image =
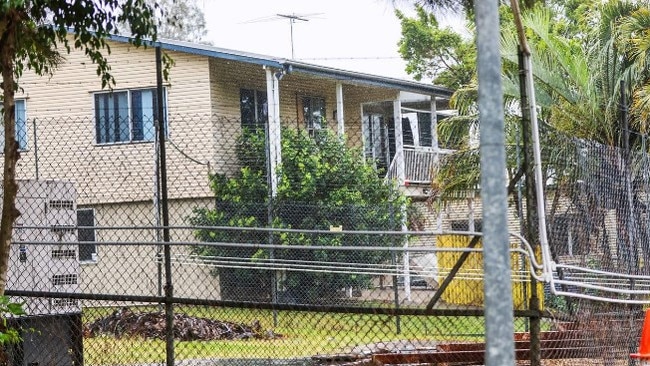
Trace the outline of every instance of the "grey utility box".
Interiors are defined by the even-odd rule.
[[[79,275],[80,271],[76,222],[76,190],[72,182],[51,180],[19,180],[16,206],[21,213],[15,224],[10,255],[7,291],[22,291],[79,293]],[[48,297],[31,297],[16,299],[25,302],[24,308],[28,315],[13,319],[12,323],[21,327],[23,341],[12,349],[12,357],[15,365],[35,366],[40,365],[82,365],[82,339],[81,308],[79,299]]]

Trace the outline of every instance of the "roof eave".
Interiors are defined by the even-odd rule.
[[[369,74],[304,63],[291,60],[282,60],[284,70],[291,70],[291,72],[299,72],[324,77],[332,78],[338,80],[355,82],[374,86],[385,87],[395,89],[402,91],[428,95],[435,95],[436,97],[449,98],[453,95],[453,90],[435,85],[429,85],[417,82],[406,80]]]

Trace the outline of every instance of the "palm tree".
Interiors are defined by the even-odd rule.
[[[628,129],[621,124],[620,95],[630,95],[631,130],[643,133],[647,132],[650,113],[650,78],[647,55],[650,51],[650,11],[647,6],[625,1],[612,1],[602,5],[596,2],[586,3],[587,8],[574,30],[590,30],[572,34],[558,26],[563,16],[542,7],[535,7],[525,12],[523,19],[532,52],[536,94],[542,122],[547,125],[543,153],[546,180],[551,179],[556,190],[555,198],[574,195],[574,205],[582,205],[587,215],[583,217],[587,227],[603,220],[602,210],[594,210],[596,202],[578,202],[576,183],[579,179],[588,183],[582,190],[606,203],[616,211],[619,260],[623,268],[631,272],[637,271],[639,251],[650,263],[650,250],[645,243],[641,228],[645,222],[638,214],[640,206],[633,187],[640,187],[641,165],[630,164],[630,157],[624,148],[631,144],[634,150],[637,139],[629,137]],[[473,84],[458,90],[452,99],[461,116],[441,121],[439,128],[440,140],[456,142],[459,150],[440,171],[433,185],[443,198],[456,196],[457,192],[475,188],[478,184],[478,150],[456,136],[468,136],[468,131],[478,124],[475,103],[476,90]],[[514,30],[505,21],[502,36],[502,52],[504,59],[504,91],[510,107],[507,111],[517,110],[519,94],[518,56],[517,51],[519,43]],[[522,173],[516,164],[515,149],[507,149],[512,188]],[[507,141],[513,146],[517,143],[518,129],[508,122]],[[580,161],[576,155],[577,146],[595,156],[591,161]],[[625,192],[622,197],[612,197],[617,192]],[[551,208],[558,209],[558,200]]]
[[[648,69],[650,66],[650,59],[647,58],[650,54],[650,9],[643,7],[636,7],[630,13],[630,15],[620,20],[618,29],[614,35],[618,44],[618,49],[629,63],[623,74],[623,79],[629,87],[629,92],[633,95],[632,102],[632,109],[633,113],[630,117],[632,126],[640,132],[646,133],[648,129],[647,123],[650,119],[650,73]]]
[[[592,153],[589,161],[575,162],[574,166],[558,167],[558,161],[546,160],[547,170],[555,173],[555,183],[558,188],[565,187],[566,194],[576,207],[581,206],[585,213],[582,224],[588,228],[595,222],[603,222],[604,210],[614,209],[616,213],[616,227],[618,266],[628,273],[637,273],[639,269],[639,251],[647,264],[650,255],[642,228],[644,219],[639,215],[641,204],[635,194],[641,175],[634,171],[628,146],[636,141],[630,138],[625,116],[621,108],[622,95],[632,95],[630,114],[633,118],[632,128],[639,132],[647,131],[648,104],[643,99],[650,89],[645,56],[647,52],[648,9],[640,4],[624,1],[612,1],[602,5],[595,4],[593,9],[598,16],[580,19],[585,23],[584,29],[597,20],[593,31],[578,37],[568,38],[554,29],[554,16],[548,9],[536,8],[526,14],[524,21],[530,35],[536,84],[536,88],[542,96],[540,103],[545,121],[552,127],[574,139],[570,146],[579,145],[583,152]],[[567,155],[558,154],[558,149],[567,146],[556,141],[546,147],[547,157]],[[504,32],[504,50],[514,50],[518,40]],[[515,62],[514,52],[504,52],[506,61]],[[585,229],[588,241],[591,235],[600,235],[595,231]],[[514,83],[517,76],[510,73],[509,78]],[[605,257],[613,257],[605,246]],[[580,182],[584,185],[579,190],[574,186]],[[560,191],[556,191],[556,198],[560,197]],[[600,146],[586,141],[598,142]]]

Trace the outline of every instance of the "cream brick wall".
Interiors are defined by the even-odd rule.
[[[482,207],[480,195],[473,198],[461,199],[445,202],[440,206],[437,203],[433,204],[422,201],[415,202],[413,203],[424,217],[425,223],[424,231],[452,231],[452,222],[456,222],[468,224],[471,215],[476,222],[482,220]],[[516,207],[509,205],[508,210],[508,229],[510,233],[520,234],[520,227],[519,218],[516,212]],[[410,241],[413,246],[424,245],[435,245],[435,238],[430,236],[424,236],[420,237],[415,237]],[[511,242],[517,242],[516,237],[511,237]]]

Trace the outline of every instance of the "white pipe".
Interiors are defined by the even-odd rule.
[[[397,174],[399,185],[400,187],[405,185],[405,171],[404,150],[403,139],[402,122],[401,103],[400,96],[399,93],[393,103],[394,128],[395,132],[395,147],[396,151],[394,159],[397,165]],[[409,251],[405,250],[403,254],[404,278],[404,289],[407,300],[411,301],[410,274],[410,258]],[[402,213],[402,231],[404,232],[408,231],[406,223],[406,208],[404,205],[401,209]],[[405,237],[403,247],[408,249],[408,239]]]
[[[542,171],[541,150],[539,132],[539,126],[537,118],[537,114],[531,58],[529,53],[524,53],[524,63],[527,93],[529,100],[529,113],[531,121],[532,138],[534,159],[534,172],[536,183],[536,190],[539,238],[542,252],[542,261],[545,268],[544,272],[546,281],[549,282],[553,280],[552,272],[555,265],[551,256],[547,233],[545,207],[544,184]]]
[[[430,117],[431,130],[432,146],[431,146],[435,152],[439,152],[439,146],[437,129],[438,125],[437,113],[436,96],[431,94],[430,110],[428,112],[431,114]]]
[[[393,110],[395,142],[395,155],[394,160],[396,163],[397,175],[399,187],[405,185],[405,175],[404,150],[402,124],[401,101],[398,94],[396,98],[393,102]]]
[[[552,272],[555,268],[550,251],[546,227],[545,206],[545,202],[543,186],[544,185],[541,164],[541,151],[539,133],[539,127],[537,116],[536,102],[530,49],[528,46],[521,18],[518,0],[511,0],[511,6],[517,28],[519,43],[523,56],[525,78],[526,90],[528,97],[528,106],[531,123],[534,163],[534,173],[536,181],[536,194],[540,244],[542,252],[542,261],[545,268],[544,273],[546,282],[553,282]]]
[[[343,90],[342,83],[338,82],[336,84],[336,103],[337,107],[336,111],[337,113],[336,117],[337,121],[337,133],[339,137],[343,136],[345,131],[344,128],[344,109]]]
[[[265,67],[266,75],[268,106],[268,136],[269,142],[270,178],[272,195],[274,198],[277,194],[277,187],[278,183],[277,178],[277,170],[281,163],[281,151],[279,111],[279,99],[278,80],[271,68]]]

